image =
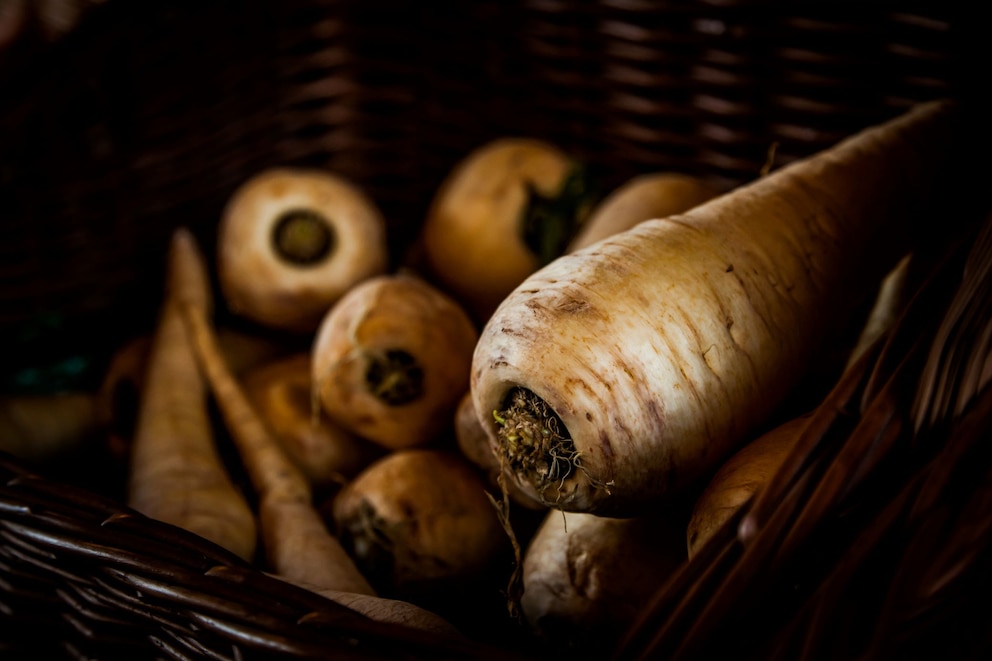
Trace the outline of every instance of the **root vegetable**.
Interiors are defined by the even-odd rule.
[[[444,290],[450,292],[480,321],[485,321],[501,300],[528,275],[561,253],[574,230],[588,212],[591,192],[582,170],[560,149],[541,140],[520,138],[500,138],[477,148],[458,163],[437,191],[422,228],[421,241],[427,267]]]
[[[232,374],[238,377],[258,367],[283,358],[305,349],[308,340],[305,336],[301,338],[289,337],[230,326],[223,326],[216,329],[219,347]]]
[[[254,515],[244,496],[234,484],[216,448],[208,410],[208,391],[197,365],[181,314],[180,305],[186,305],[205,315],[211,306],[209,280],[193,237],[186,229],[179,229],[173,234],[169,249],[165,298],[148,356],[133,441],[130,453],[126,501],[129,506],[149,517],[181,527],[212,541],[245,559],[253,559],[257,541],[257,533]]]
[[[111,357],[96,396],[100,423],[106,432],[106,444],[111,456],[126,463],[134,436],[135,422],[152,338],[147,334],[127,340]],[[231,371],[237,375],[284,356],[288,353],[285,343],[242,330],[224,327],[217,330],[219,344]]]
[[[182,313],[199,366],[206,378],[225,425],[240,456],[251,483],[257,495],[262,542],[268,563],[275,573],[291,582],[308,582],[318,588],[373,595],[374,591],[327,528],[313,503],[310,485],[301,470],[292,462],[249,401],[243,389],[231,372],[221,351],[216,332],[203,307],[188,299],[180,299]]]
[[[383,453],[380,449],[331,422],[321,411],[312,406],[311,358],[309,353],[298,353],[288,357],[265,363],[245,373],[242,379],[242,385],[251,404],[283,446],[288,455],[304,473],[315,491],[323,492],[340,486]]]
[[[457,454],[443,450],[417,448],[393,452],[373,463],[339,492],[331,505],[334,524],[343,543],[380,591],[416,601],[428,594],[446,592],[461,581],[474,581],[491,568],[494,560],[508,552],[509,543],[481,477]]]
[[[731,456],[716,472],[701,493],[693,509],[686,532],[687,549],[690,558],[742,507],[765,485],[787,456],[806,427],[810,414],[804,414],[783,422],[745,445]]]
[[[395,449],[424,445],[433,441],[441,431],[449,427],[459,400],[467,390],[471,357],[479,333],[462,307],[435,287],[413,275],[399,274],[374,277],[354,287],[330,310],[318,330],[312,347],[313,384],[320,404],[331,419],[356,434],[386,448]]]
[[[217,265],[221,290],[231,310],[264,326],[295,332],[312,332],[328,308],[350,288],[364,279],[385,272],[389,264],[384,220],[374,202],[353,184],[327,172],[304,169],[272,169],[260,173],[243,184],[232,196],[225,210],[218,230]]]
[[[686,559],[684,540],[684,518],[668,512],[634,518],[614,519],[588,514],[551,510],[529,543],[524,558],[521,608],[528,624],[537,635],[556,648],[563,647],[583,652],[583,656],[606,656],[626,629],[662,585]]]
[[[83,390],[41,395],[11,395],[0,397],[0,450],[36,465],[45,465],[58,459],[71,456],[95,439],[102,426],[98,397],[94,394]]]
[[[912,255],[905,255],[882,281],[878,293],[854,346],[847,359],[845,369],[851,368],[857,361],[878,339],[893,327],[909,298],[908,281]]]
[[[574,252],[608,237],[631,228],[637,224],[646,220],[666,217],[684,212],[715,197],[721,192],[713,186],[693,176],[670,172],[655,172],[636,176],[616,189],[594,207],[591,214],[568,245],[567,252]]]
[[[870,291],[906,252],[913,229],[954,149],[955,105],[935,101],[858,134],[825,152],[792,164],[682,214],[650,221],[557,260],[525,280],[501,305],[482,332],[473,360],[472,389],[477,411],[497,411],[493,430],[509,471],[533,499],[565,510],[620,514],[637,511],[701,478],[734,451],[784,400],[823,345],[856,307],[858,292]]]
[[[433,612],[409,602],[390,598],[323,589],[308,583],[294,583],[299,587],[307,589],[378,622],[394,624],[455,640],[464,640],[463,634],[447,620]]]
[[[98,410],[101,423],[105,429],[107,446],[111,456],[125,465],[129,462],[129,456],[135,433],[136,423],[152,340],[151,335],[143,335],[126,341],[111,357],[97,393]]]

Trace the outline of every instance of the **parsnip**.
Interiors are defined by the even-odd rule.
[[[356,283],[386,271],[389,257],[385,234],[385,222],[373,200],[352,183],[328,172],[308,169],[274,168],[255,175],[235,191],[225,209],[218,229],[217,268],[222,293],[231,311],[266,326],[296,332],[311,333],[329,307]]]
[[[318,329],[311,349],[314,394],[331,420],[358,435],[391,450],[429,444],[450,425],[459,400],[468,389],[469,369],[478,331],[463,308],[444,293],[418,276],[400,273],[372,278],[354,287],[328,312]]]
[[[102,427],[99,400],[96,394],[84,391],[70,391],[48,394],[26,395],[11,395],[0,397],[0,451],[6,452],[35,465],[44,465],[61,458],[70,457],[95,439]]]
[[[494,140],[475,149],[454,167],[436,193],[424,222],[420,239],[427,268],[442,289],[450,293],[473,314],[477,321],[484,322],[502,299],[525,278],[542,265],[562,252],[568,240],[588,213],[592,193],[581,168],[558,147],[538,139],[508,137]]]
[[[869,292],[907,251],[912,230],[953,150],[955,105],[935,101],[853,136],[831,149],[788,166],[682,214],[647,222],[555,261],[528,278],[507,297],[484,328],[473,359],[472,390],[477,411],[497,412],[492,431],[510,473],[534,500],[567,510],[618,513],[637,511],[699,479],[731,454],[782,403],[823,345],[854,309],[858,292]]]
[[[229,475],[217,450],[207,407],[208,390],[199,370],[181,313],[184,304],[206,315],[211,305],[209,279],[193,235],[182,227],[173,233],[168,258],[166,293],[145,368],[134,438],[130,451],[126,501],[128,505],[148,516],[189,530],[246,559],[253,559],[257,538],[255,515]]]
[[[331,590],[309,588],[314,592],[379,622],[394,624],[427,632],[434,635],[455,639],[463,639],[463,634],[447,620],[431,611],[406,601],[382,597]]]
[[[686,559],[684,540],[684,519],[672,512],[625,519],[614,519],[589,514],[551,510],[529,543],[524,557],[522,611],[531,629],[554,648],[570,648],[587,656],[608,657],[610,650],[652,596]]]
[[[689,557],[693,557],[696,553],[733,514],[764,486],[782,463],[808,422],[809,414],[804,414],[783,422],[745,445],[724,462],[707,484],[696,501],[686,532],[686,541]]]
[[[259,524],[264,552],[269,568],[289,582],[309,582],[317,588],[372,595],[376,593],[333,535],[329,532],[313,503],[312,491],[304,474],[289,458],[250,402],[241,385],[232,373],[221,350],[217,333],[203,306],[197,305],[195,298],[182,296],[176,301],[198,365],[206,379],[230,436],[241,458],[250,481],[258,497]],[[199,261],[198,267],[206,269],[198,252],[189,250],[188,259]]]
[[[645,220],[665,217],[684,212],[717,196],[722,191],[700,179],[689,175],[672,172],[654,172],[638,175],[624,183],[593,207],[593,211],[567,246],[567,252],[574,252],[615,234],[626,230]]]
[[[240,381],[250,402],[275,436],[282,444],[287,454],[305,474],[315,491],[325,491],[339,487],[383,453],[381,449],[340,427],[312,405],[311,360],[309,353],[304,352],[264,363],[246,372]]]
[[[492,566],[493,561],[509,551],[509,543],[481,478],[460,455],[445,450],[414,448],[390,453],[369,466],[336,495],[332,509],[334,524],[343,543],[381,592],[415,599],[431,592],[449,590],[455,582],[475,580]]]
[[[887,275],[882,281],[867,318],[849,355],[846,364],[846,369],[850,368],[872,344],[892,328],[907,303],[910,293],[907,288],[912,255],[905,255]]]

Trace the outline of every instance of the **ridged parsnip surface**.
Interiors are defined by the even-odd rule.
[[[949,149],[954,105],[936,101],[847,139],[836,147],[789,166],[678,216],[651,220],[557,260],[532,275],[505,299],[484,328],[473,358],[472,391],[476,407],[498,431],[491,412],[501,410],[511,389],[526,388],[545,401],[560,418],[579,453],[578,467],[564,480],[544,485],[533,475],[516,475],[530,496],[566,510],[629,513],[702,476],[759,427],[797,384],[825,339],[904,253],[913,215],[923,207]]]

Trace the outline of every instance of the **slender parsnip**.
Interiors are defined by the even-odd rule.
[[[310,486],[303,472],[289,459],[281,445],[252,406],[241,385],[231,372],[221,350],[216,332],[205,308],[192,299],[180,297],[179,305],[199,366],[205,376],[231,438],[239,453],[251,483],[257,494],[262,545],[269,564],[275,573],[289,581],[310,583],[319,588],[373,595],[374,591],[336,539],[331,535],[313,504]],[[205,270],[202,260],[198,266]]]
[[[952,153],[956,105],[938,101],[918,106],[899,117],[856,134],[828,150],[794,163],[679,215],[648,221],[553,262],[527,279],[506,298],[484,328],[474,355],[471,386],[477,411],[491,411],[493,435],[507,470],[535,500],[566,510],[616,514],[636,510],[707,475],[763,423],[801,378],[821,346],[846,322],[862,295],[869,295],[904,253]]]
[[[229,429],[238,447],[254,486],[259,495],[259,512],[263,546],[269,564],[276,574],[289,580],[309,582],[321,588],[364,594],[375,594],[373,590],[336,539],[330,533],[313,505],[310,487],[301,471],[291,462],[250,405],[237,383],[220,362],[210,337],[206,319],[197,311],[190,311],[189,315],[204,366]]]
[[[189,530],[246,559],[253,559],[257,541],[255,517],[244,496],[233,483],[216,448],[208,410],[208,390],[197,364],[181,313],[181,304],[206,316],[211,305],[209,279],[193,235],[180,227],[172,236],[168,257],[165,297],[145,367],[138,414],[130,454],[126,497],[128,505],[148,516]]]

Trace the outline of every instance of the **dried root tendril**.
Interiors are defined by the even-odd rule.
[[[580,468],[580,454],[576,449],[559,418],[544,401],[528,390],[516,387],[507,397],[505,408],[501,411],[494,412],[502,454],[501,461],[517,475],[525,476],[541,495],[552,488],[560,498],[566,481]]]
[[[506,398],[503,410],[493,412],[500,444],[500,463],[502,468],[511,470],[513,474],[530,482],[545,505],[554,506],[560,504],[567,480],[580,471],[592,485],[604,489],[608,495],[613,482],[602,482],[587,472],[581,462],[582,453],[577,450],[563,423],[554,411],[539,397],[529,390],[520,387],[512,389]],[[555,494],[553,499],[546,498],[548,492]]]
[[[498,477],[497,482],[501,492],[501,499],[497,500],[492,494],[487,491],[486,495],[496,510],[498,520],[508,537],[513,551],[514,561],[513,570],[508,580],[506,591],[507,609],[509,615],[514,621],[519,621],[521,616],[521,601],[523,593],[522,568],[523,551],[510,521],[510,513],[511,507],[505,472],[501,471]]]

